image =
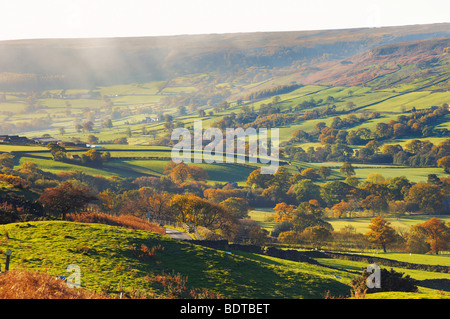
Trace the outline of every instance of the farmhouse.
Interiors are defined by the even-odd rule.
[[[59,140],[52,137],[44,137],[40,138],[35,138],[34,141],[37,144],[46,145],[50,143],[56,143],[60,142]]]
[[[83,148],[87,147],[87,144],[83,142],[70,142],[64,141],[60,141],[56,144],[66,147],[71,147],[69,146],[76,147],[83,147]]]
[[[19,144],[29,144],[33,142],[27,138],[26,136],[11,135],[0,135],[0,143]]]

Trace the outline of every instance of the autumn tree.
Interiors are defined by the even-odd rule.
[[[230,197],[219,203],[228,209],[233,213],[235,217],[240,218],[244,218],[248,217],[248,211],[250,207],[248,201],[242,198],[236,197]]]
[[[395,241],[397,235],[394,229],[390,226],[390,222],[389,222],[382,217],[378,216],[371,220],[371,222],[368,226],[370,230],[364,235],[369,241],[381,246],[385,253],[387,245]]]
[[[171,219],[171,210],[170,203],[172,195],[167,193],[154,193],[148,197],[148,212],[150,212],[151,218],[160,219]]]
[[[278,203],[274,208],[274,210],[276,213],[274,217],[275,221],[276,222],[291,221],[293,217],[294,211],[296,207],[297,206],[292,205],[289,205],[283,202],[282,203]]]
[[[437,185],[433,185],[425,183],[417,183],[410,188],[408,193],[407,200],[417,204],[424,212],[429,214],[438,212],[442,208],[442,204],[444,197],[442,193],[441,188]]]
[[[246,185],[253,187],[253,186],[261,188],[265,188],[272,177],[272,175],[268,174],[261,174],[261,169],[259,168],[250,173],[246,181]]]
[[[268,186],[277,186],[283,192],[287,192],[289,188],[289,181],[291,176],[287,170],[287,168],[283,166],[279,167],[276,173],[272,175],[269,175],[269,178],[267,178],[265,184]],[[266,177],[261,177],[264,178]]]
[[[430,251],[430,245],[427,241],[428,234],[426,230],[419,224],[411,226],[409,232],[406,237],[406,246],[407,252],[414,253],[419,253],[424,254]]]
[[[333,214],[340,219],[341,218],[345,216],[350,210],[351,208],[349,203],[344,201],[343,201],[333,205],[332,210]]]
[[[372,194],[370,195],[369,195],[361,201],[361,207],[369,210],[373,212],[380,213],[386,211],[388,207],[388,204],[384,197]]]
[[[419,226],[425,230],[427,235],[426,242],[430,243],[431,252],[437,254],[441,251],[447,250],[449,246],[450,234],[450,230],[445,223],[441,220],[435,217],[432,218]]]
[[[171,208],[177,217],[177,220],[184,223],[193,224],[206,227],[215,227],[220,228],[228,224],[232,218],[232,216],[229,211],[219,204],[214,203],[207,200],[191,194],[177,194],[172,196],[170,203]]]
[[[174,165],[169,163],[165,168],[164,172],[169,175],[173,182],[177,184],[181,184],[189,180],[198,181],[203,181],[208,178],[208,174],[204,169],[199,166],[193,165],[188,165],[183,162]]]
[[[450,156],[446,156],[441,158],[437,161],[437,166],[440,167],[444,169],[446,173],[450,173]]]
[[[319,226],[325,227],[331,230],[333,229],[331,225],[327,221],[323,220],[324,210],[318,205],[307,202],[302,202],[304,203],[299,204],[295,211],[293,215],[292,221],[293,229],[299,233],[303,232],[306,228],[310,227]]]
[[[47,210],[60,216],[64,220],[67,213],[71,211],[75,211],[83,208],[90,202],[97,198],[91,193],[91,189],[84,186],[74,184],[67,181],[56,187],[46,189],[39,198],[38,200],[43,206]]]
[[[315,247],[319,249],[323,244],[331,238],[332,234],[329,228],[319,225],[315,225],[317,226],[307,227],[301,234],[301,238],[304,239],[311,241],[314,246]]]

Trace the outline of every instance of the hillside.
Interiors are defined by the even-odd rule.
[[[304,78],[304,82],[310,84],[326,84],[334,86],[370,85],[373,86],[371,82],[379,78],[384,78],[383,88],[396,84],[409,83],[416,79],[427,78],[431,76],[442,75],[444,80],[448,79],[447,71],[450,59],[450,38],[442,38],[438,39],[404,42],[379,46],[368,51],[338,62],[330,63],[326,63],[317,66],[317,71],[308,75]]]
[[[291,73],[299,68],[308,67],[304,70],[313,72],[323,62],[341,61],[379,46],[408,41],[413,41],[450,36],[450,24],[412,25],[411,26],[314,31],[271,32],[251,33],[129,38],[83,39],[51,39],[6,41],[0,42],[0,90],[31,90],[80,88],[91,89],[97,86],[161,80],[168,80],[174,77],[198,73],[213,73],[217,76],[230,75],[248,81],[257,76],[269,72],[273,75]]]
[[[296,268],[280,265],[269,260],[259,260],[174,240],[170,238],[145,231],[132,230],[114,226],[57,221],[45,222],[14,223],[0,226],[1,250],[12,249],[11,269],[37,270],[49,273],[54,276],[68,276],[66,269],[69,264],[77,264],[81,270],[81,286],[91,290],[116,294],[122,292],[129,296],[133,294],[155,298],[168,296],[161,285],[149,279],[155,276],[178,274],[187,279],[187,288],[204,288],[228,298],[323,298],[327,291],[336,296],[348,294],[350,277],[347,273],[304,263],[296,263]],[[147,258],[136,257],[142,244],[154,249],[154,255]],[[339,274],[344,278],[338,281],[333,276]]]

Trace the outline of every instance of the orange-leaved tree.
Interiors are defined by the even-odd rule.
[[[64,221],[67,212],[79,210],[85,207],[90,202],[96,199],[96,196],[92,194],[92,190],[89,188],[81,185],[77,185],[67,181],[56,187],[48,188],[42,193],[38,200],[44,207],[48,211],[61,216]]]
[[[449,247],[450,235],[450,230],[445,223],[441,220],[435,217],[434,217],[429,220],[419,225],[422,229],[423,228],[428,236],[425,241],[430,244],[431,252],[437,254],[441,251],[445,250]]]
[[[275,222],[291,221],[293,217],[294,212],[296,208],[297,207],[293,205],[289,205],[284,202],[282,202],[277,204],[274,208],[276,212],[275,217],[274,215]]]
[[[395,241],[397,235],[395,230],[391,227],[389,222],[382,217],[378,216],[373,218],[368,226],[370,230],[364,235],[369,241],[377,244],[381,246],[385,253],[387,245]]]

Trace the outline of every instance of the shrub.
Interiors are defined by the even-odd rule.
[[[82,288],[77,289],[69,288],[63,280],[54,277],[49,274],[32,271],[11,270],[0,275],[0,299],[105,299],[109,298],[105,295],[89,291]]]
[[[295,244],[299,243],[299,235],[296,231],[292,231],[285,231],[280,233],[278,237],[278,241],[282,243],[289,244]]]
[[[173,272],[170,274],[163,273],[160,275],[147,276],[146,280],[151,283],[158,283],[163,289],[163,297],[170,299],[219,299],[223,298],[221,295],[203,288],[193,288],[189,290],[187,286],[188,278],[178,273]]]
[[[4,174],[0,174],[0,180],[6,182],[10,184],[14,187],[22,189],[30,187],[27,181],[22,178],[18,176]]]
[[[293,229],[293,226],[291,222],[286,221],[279,223],[275,224],[271,233],[271,236],[273,237],[277,237],[281,234],[279,233],[290,231]]]
[[[392,269],[389,271],[383,268],[381,270],[380,276],[381,282],[380,284],[381,288],[374,288],[368,289],[367,286],[366,281],[370,274],[363,267],[363,271],[361,276],[353,279],[351,282],[351,287],[352,285],[354,295],[362,295],[366,293],[385,292],[390,291],[413,292],[419,291],[416,285],[417,282],[408,275],[403,277],[404,273],[397,272]]]
[[[155,246],[154,246],[150,249],[144,244],[142,244],[138,247],[134,247],[136,246],[131,247],[134,256],[141,260],[147,260],[152,258],[156,256],[156,252],[159,251],[164,251],[164,247],[163,247],[159,244]]]
[[[134,216],[128,215],[123,215],[115,216],[102,213],[96,213],[84,212],[82,213],[70,213],[66,215],[66,220],[77,222],[86,223],[97,223],[110,225],[115,226],[120,226],[132,229],[139,230],[144,230],[153,232],[164,235],[165,233],[165,228],[156,223],[152,223]]]

